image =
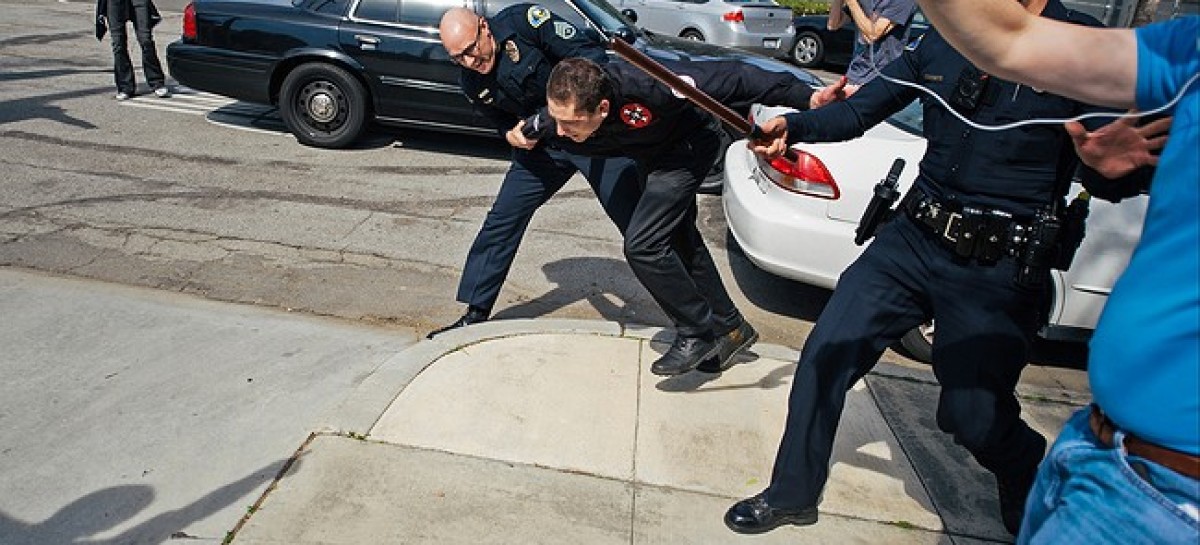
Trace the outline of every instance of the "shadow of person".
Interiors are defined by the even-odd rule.
[[[4,108],[0,108],[0,125],[33,119],[45,119],[84,129],[93,129],[97,128],[94,124],[68,115],[61,107],[53,104],[58,101],[84,97],[109,92],[111,88],[106,86],[30,97],[7,101]]]
[[[70,503],[41,523],[25,523],[0,512],[0,543],[7,545],[43,545],[48,544],[75,545],[124,545],[130,543],[163,543],[175,538],[190,537],[182,532],[188,526],[246,498],[260,486],[275,479],[288,460],[279,460],[266,465],[235,481],[222,486],[185,506],[158,514],[110,538],[98,538],[92,537],[131,519],[151,505],[155,497],[154,489],[147,485],[127,485],[112,487],[90,493]],[[300,461],[295,458],[289,471],[295,471]]]
[[[535,298],[501,310],[494,315],[492,319],[533,318],[546,315],[580,301],[585,301],[606,320],[624,325],[632,323],[644,324],[669,323],[665,315],[641,285],[624,261],[601,257],[573,257],[546,263],[543,268],[546,279],[555,285],[553,289]]]
[[[122,485],[95,491],[73,501],[42,522],[31,524],[20,521],[0,512],[0,542],[9,545],[28,545],[80,543],[82,538],[103,532],[135,516],[152,503],[155,496],[153,488],[147,485]]]

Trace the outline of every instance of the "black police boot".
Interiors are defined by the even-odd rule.
[[[725,514],[724,521],[728,528],[737,533],[746,534],[759,534],[767,532],[781,525],[788,524],[800,526],[815,524],[818,519],[818,511],[815,506],[795,509],[782,509],[774,508],[767,504],[765,491],[736,503]]]
[[[1039,434],[1036,451],[1037,457],[1026,462],[1023,466],[1006,476],[996,475],[997,484],[1002,521],[1006,530],[1015,537],[1019,533],[1025,510],[1026,502],[1035,481],[1039,464],[1045,450],[1046,442]]]
[[[445,332],[465,326],[486,321],[488,320],[489,311],[473,306],[469,306],[467,311],[464,315],[454,322],[446,326],[429,333],[426,338],[431,340],[435,336]]]
[[[666,353],[652,364],[650,369],[653,374],[661,376],[671,376],[685,373],[695,368],[703,361],[713,356],[717,350],[717,341],[698,337],[687,337],[678,334]]]
[[[696,369],[702,372],[711,373],[719,373],[728,369],[738,362],[736,357],[741,351],[750,347],[759,339],[759,334],[744,318],[735,329],[717,339],[718,348],[716,355],[703,361]]]

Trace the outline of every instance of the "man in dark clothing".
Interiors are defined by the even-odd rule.
[[[486,116],[513,148],[512,161],[493,204],[467,256],[456,299],[469,305],[466,313],[456,322],[429,334],[429,338],[446,330],[484,321],[489,317],[524,233],[534,213],[577,172],[584,174],[608,216],[624,234],[639,193],[635,165],[628,158],[591,158],[564,150],[561,138],[530,139],[523,134],[524,120],[544,106],[546,81],[553,66],[563,58],[581,56],[601,62],[608,60],[604,44],[589,39],[569,22],[534,4],[519,4],[504,9],[488,20],[465,8],[454,8],[444,13],[440,26],[441,41],[452,59],[463,68],[460,84],[467,98]]]
[[[704,371],[722,371],[730,366],[733,354],[756,339],[758,334],[746,323],[728,295],[696,224],[696,196],[700,183],[722,149],[719,125],[714,118],[631,64],[617,60],[602,66],[585,59],[566,59],[556,66],[547,85],[547,106],[559,134],[578,144],[581,153],[633,157],[644,185],[626,233],[625,254],[632,270],[676,325],[676,335],[671,348],[650,367],[658,375],[684,374],[715,355],[716,368],[702,367]],[[806,110],[840,95],[841,87],[830,87],[817,92],[790,74],[771,72],[737,61],[664,62],[663,64],[718,101],[745,112],[754,103],[785,105]]]
[[[928,144],[914,187],[903,200],[896,218],[882,226],[867,250],[846,270],[802,349],[790,396],[787,422],[767,490],[730,507],[725,524],[738,533],[763,533],[783,524],[805,525],[817,522],[817,503],[827,479],[832,445],[848,389],[868,372],[888,346],[917,325],[934,318],[938,327],[933,349],[933,371],[941,386],[937,414],[938,426],[969,451],[997,480],[1003,524],[1014,535],[1019,527],[1026,499],[1047,442],[1022,420],[1014,390],[1026,361],[1031,339],[1046,318],[1050,296],[1049,250],[1061,242],[1052,233],[1071,177],[1079,161],[1060,122],[995,131],[981,130],[962,123],[946,106],[918,90],[879,77],[864,85],[849,100],[818,111],[791,114],[768,121],[762,128],[773,141],[754,150],[767,155],[777,154],[792,142],[829,142],[853,139],[919,97],[924,107],[924,131]],[[1093,109],[1072,100],[999,79],[979,71],[932,30],[882,71],[896,80],[925,85],[967,118],[987,126],[1034,118],[1068,118]],[[1098,26],[1093,18],[1067,10],[1059,0],[1025,0],[1026,10],[1053,19]],[[1085,182],[1099,175],[1084,170]]]
[[[114,56],[114,77],[117,89],[116,100],[121,101],[129,99],[137,93],[134,71],[127,43],[127,22],[132,22],[142,56],[143,70],[149,86],[155,95],[161,98],[169,97],[170,93],[152,35],[152,29],[162,18],[151,0],[98,0],[96,14],[96,36],[99,41],[108,30]]]

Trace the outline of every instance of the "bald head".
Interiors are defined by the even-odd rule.
[[[481,73],[489,73],[494,67],[495,44],[486,21],[472,10],[460,7],[448,9],[444,14],[439,25],[439,31],[441,42],[452,61],[468,69]]]
[[[442,16],[439,27],[440,36],[444,47],[449,42],[457,40],[467,42],[472,40],[476,31],[476,27],[479,17],[473,10],[462,7],[448,9]]]

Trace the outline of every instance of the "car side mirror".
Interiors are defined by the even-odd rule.
[[[627,18],[631,22],[636,23],[638,18],[636,11],[627,7],[626,9],[621,10],[621,14]]]

